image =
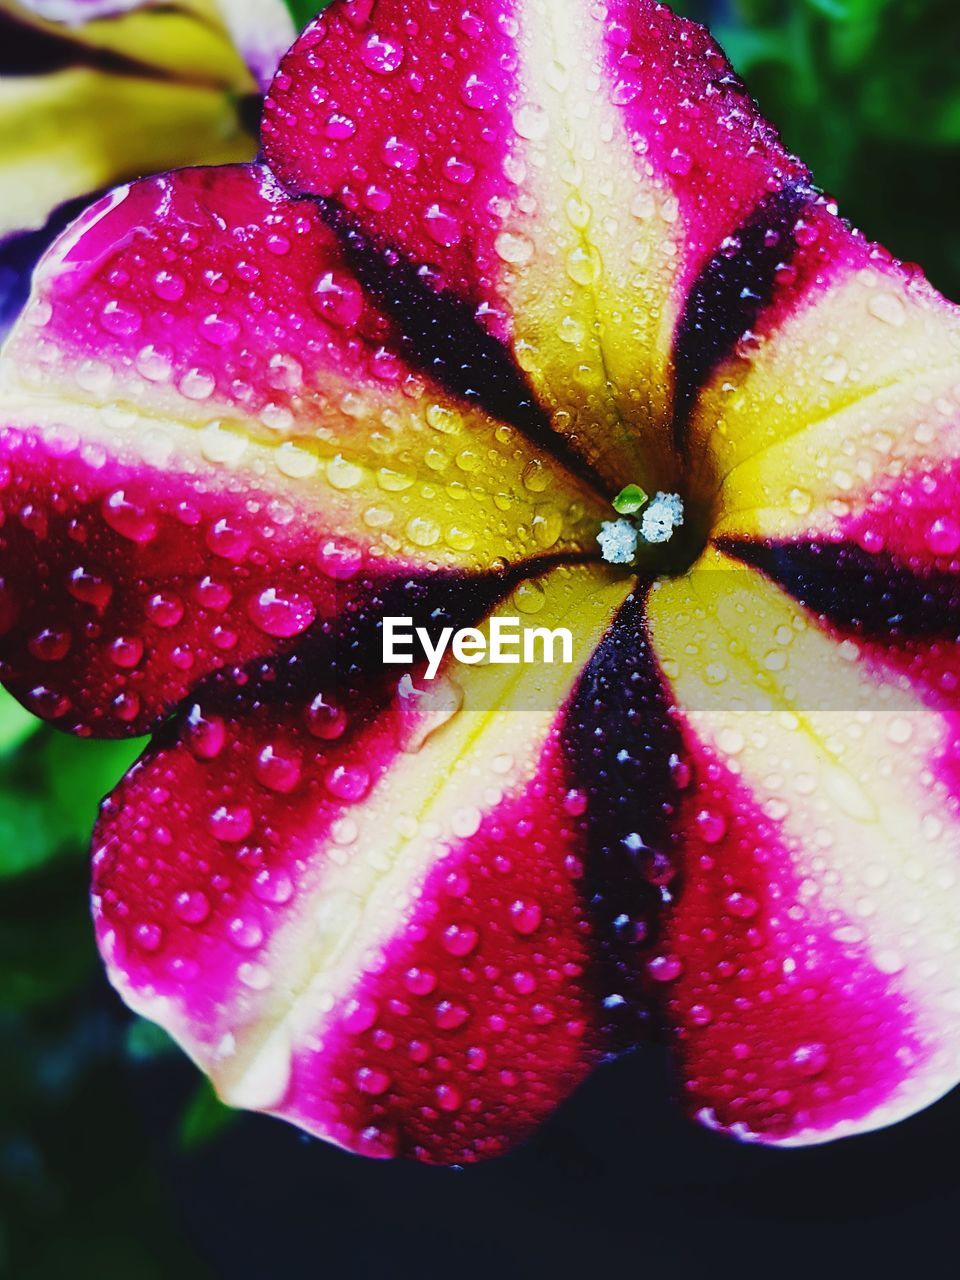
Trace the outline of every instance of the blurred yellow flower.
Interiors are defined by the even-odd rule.
[[[296,31],[281,0],[23,0],[0,1],[0,333],[22,305],[29,270],[52,236],[97,192],[128,179],[171,168],[249,160],[255,155],[259,97]]]

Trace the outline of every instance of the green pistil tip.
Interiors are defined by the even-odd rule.
[[[648,494],[639,486],[635,484],[629,484],[624,487],[613,501],[613,507],[619,514],[625,516],[635,514],[648,502]]]

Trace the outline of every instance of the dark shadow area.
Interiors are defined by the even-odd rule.
[[[329,1275],[456,1278],[607,1275],[824,1277],[922,1275],[953,1253],[960,1172],[951,1154],[960,1123],[960,1092],[897,1128],[824,1147],[784,1151],[735,1144],[686,1122],[671,1097],[670,1074],[662,1051],[651,1047],[600,1070],[531,1143],[506,1158],[460,1170],[367,1161],[301,1135],[281,1122],[246,1115],[212,1143],[187,1156],[171,1151],[169,1135],[189,1072],[178,1064],[139,1073],[130,1080],[159,1170],[183,1231],[216,1277],[251,1280]]]

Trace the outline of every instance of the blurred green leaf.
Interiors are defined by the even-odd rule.
[[[15,877],[39,867],[63,850],[62,822],[43,794],[29,792],[16,783],[17,772],[0,767],[0,880]]]
[[[45,739],[43,750],[45,772],[52,800],[63,813],[67,835],[87,844],[102,798],[112,789],[143,751],[149,740],[103,741],[77,740],[52,731]]]
[[[17,747],[41,726],[43,722],[30,714],[8,693],[0,687],[0,758]]]
[[[136,1017],[128,1026],[125,1039],[127,1055],[136,1062],[149,1062],[168,1053],[176,1051],[177,1047],[172,1038],[157,1024],[141,1017]]]
[[[209,1081],[204,1077],[199,1083],[192,1098],[185,1108],[180,1121],[179,1137],[182,1147],[192,1149],[211,1140],[223,1132],[236,1118],[237,1112],[220,1101]]]
[[[22,1280],[169,1280],[198,1280],[209,1275],[180,1233],[167,1196],[158,1178],[158,1161],[130,1089],[122,1057],[123,1021],[118,1006],[104,1007],[102,990],[88,988],[55,1009],[0,1015],[0,1229],[6,1236],[8,1271],[0,1271]],[[82,892],[75,892],[72,899],[83,910]]]
[[[333,0],[284,0],[285,5],[291,15],[298,30],[303,30],[316,15],[330,4]]]
[[[952,298],[960,298],[960,239],[953,216],[955,175],[960,165],[960,82],[956,50],[960,47],[960,4],[948,0],[672,0],[676,9],[710,25],[767,117],[779,128],[788,147],[807,161],[818,183],[838,198],[842,212],[869,237],[880,241],[899,257],[920,263],[934,284]]]
[[[100,802],[143,750],[144,740],[120,742],[95,742],[69,738],[34,720],[16,746],[0,754],[0,881],[36,870],[57,857],[87,849]]]
[[[70,877],[31,877],[13,892],[6,891],[0,909],[0,1010],[27,1009],[68,995],[89,978],[97,961],[87,905],[87,876],[72,869]]]
[[[712,32],[742,76],[746,76],[758,64],[771,63],[789,67],[795,62],[795,55],[787,32],[781,29],[760,29],[735,26],[715,26]]]
[[[809,7],[831,19],[838,20],[847,20],[851,15],[851,11],[856,5],[849,0],[805,0]]]

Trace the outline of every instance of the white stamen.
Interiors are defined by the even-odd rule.
[[[626,518],[603,522],[597,540],[600,544],[604,560],[613,564],[630,564],[634,560],[638,543],[638,532],[636,526]]]
[[[640,534],[645,541],[652,544],[660,544],[669,541],[675,528],[684,524],[684,505],[679,495],[658,492],[644,511],[641,519]]]

